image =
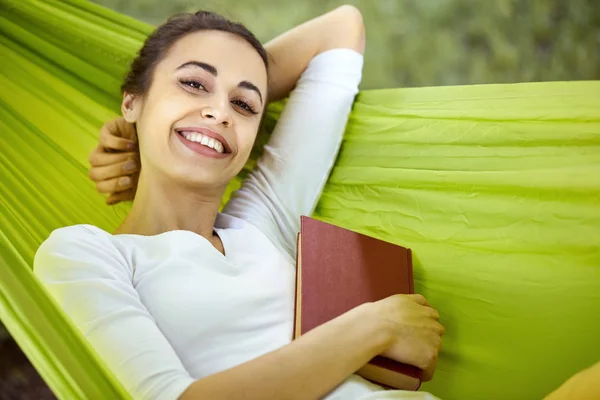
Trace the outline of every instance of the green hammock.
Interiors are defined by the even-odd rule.
[[[436,378],[423,388],[445,399],[539,399],[575,372],[600,359],[600,122],[600,82],[557,82],[547,83],[361,91],[351,116],[342,149],[315,213],[318,217],[355,230],[414,248],[416,286],[440,312],[447,332]],[[152,27],[81,0],[45,1],[0,0],[0,318],[44,379],[61,399],[112,399],[129,397],[36,279],[30,268],[35,250],[55,227],[88,222],[110,231],[127,212],[127,204],[109,209],[87,176],[87,157],[103,122],[117,115],[120,103],[119,84],[130,59]],[[272,105],[267,129],[276,121],[281,104]],[[251,159],[255,160],[268,134],[262,134]]]

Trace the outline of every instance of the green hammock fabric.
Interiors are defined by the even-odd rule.
[[[598,336],[600,327],[600,82],[558,82],[547,83],[361,91],[350,119],[342,149],[315,213],[320,218],[415,249],[415,288],[439,309],[447,332],[436,378],[423,388],[445,399],[533,399],[543,397],[573,373],[600,359]],[[126,213],[128,205],[107,208],[87,177],[87,158],[102,123],[118,114],[120,99],[118,88],[128,62],[152,27],[83,1],[38,1],[0,0],[0,318],[45,380],[61,399],[112,399],[129,397],[36,279],[30,268],[37,247],[55,227],[88,222],[110,231]],[[271,106],[268,126],[273,126],[282,105]],[[262,133],[252,159],[256,158],[267,135]]]

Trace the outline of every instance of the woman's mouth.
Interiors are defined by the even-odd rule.
[[[184,145],[194,152],[209,156],[216,158],[222,158],[227,157],[230,153],[229,147],[226,143],[213,136],[221,136],[214,133],[210,136],[204,133],[199,129],[189,130],[183,129],[176,129],[177,135]]]
[[[220,153],[224,153],[224,146],[220,141],[197,132],[183,131],[178,131],[178,133],[186,139],[193,142],[199,143],[210,148],[211,148]]]

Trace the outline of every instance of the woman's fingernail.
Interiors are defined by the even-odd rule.
[[[136,143],[132,142],[131,142],[127,144],[127,148],[130,149],[135,149],[136,145]]]
[[[129,161],[123,165],[123,171],[128,172],[134,171],[136,168],[136,162],[132,160]]]
[[[119,186],[127,186],[131,184],[131,178],[129,177],[123,177],[121,178],[120,178],[118,182],[119,182]]]

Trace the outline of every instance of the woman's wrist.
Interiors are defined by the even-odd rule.
[[[393,332],[391,328],[391,324],[384,319],[379,317],[377,311],[377,305],[374,303],[365,303],[343,315],[348,318],[345,322],[346,325],[343,329],[360,333],[357,337],[359,341],[358,346],[364,347],[371,357],[381,354],[387,350],[392,345],[394,337]]]

